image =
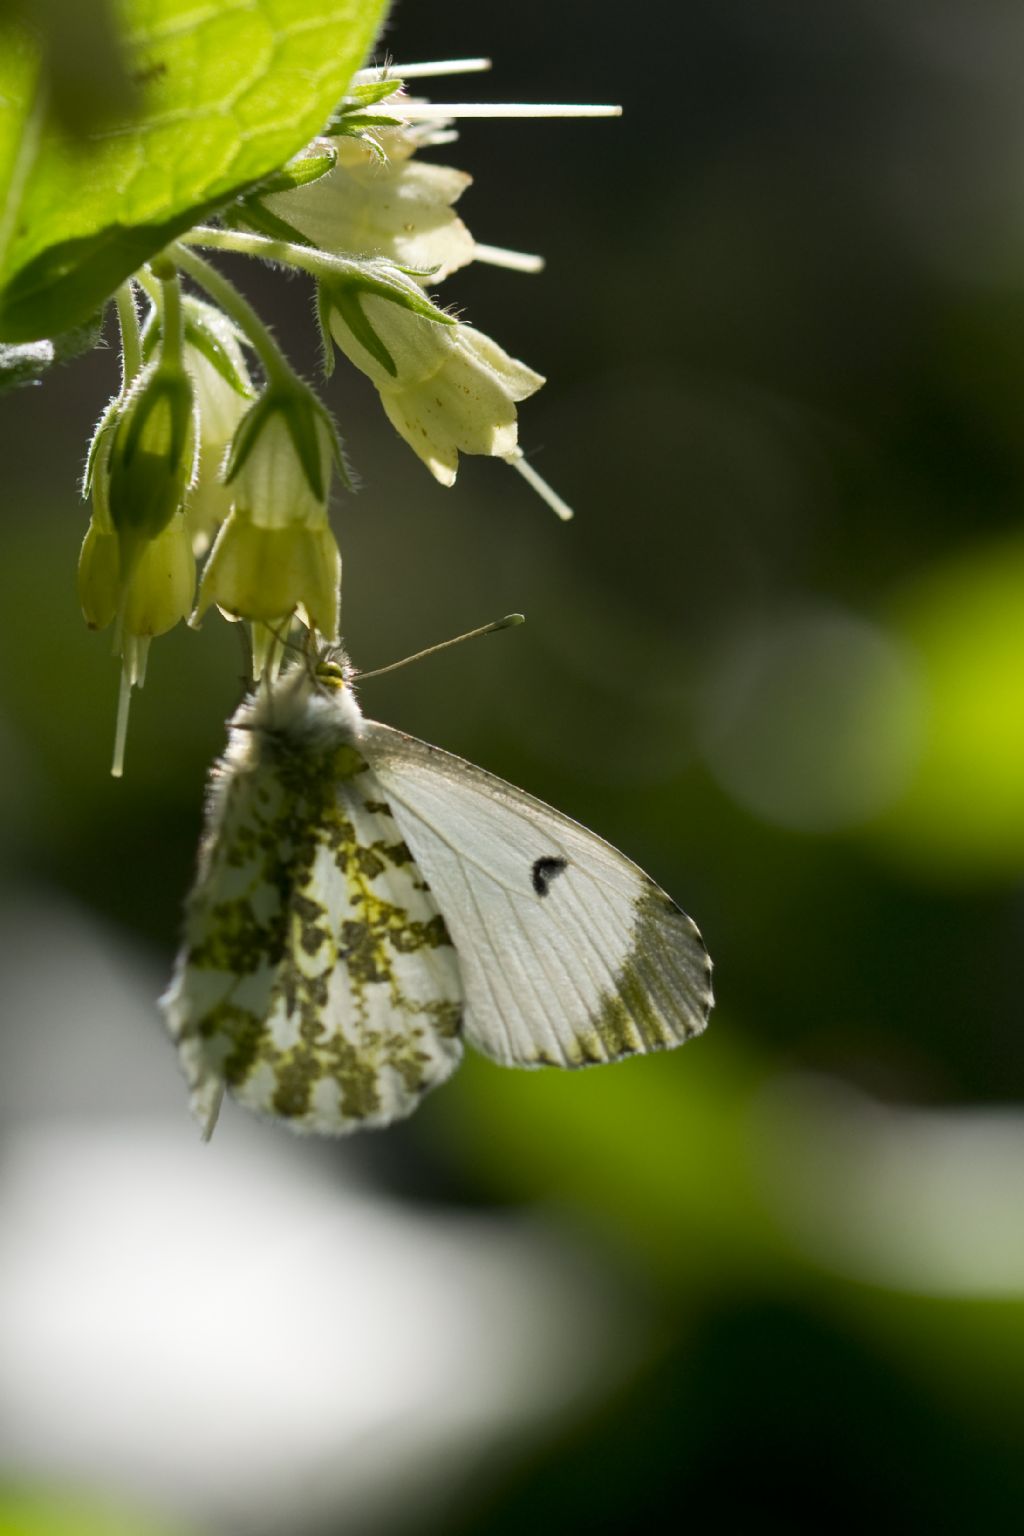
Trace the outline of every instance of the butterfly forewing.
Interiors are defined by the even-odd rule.
[[[529,795],[462,760],[375,722],[365,722],[359,742],[381,783],[399,827],[440,904],[458,952],[466,1001],[465,1036],[484,1052],[504,1064],[578,1066],[676,1045],[703,1029],[711,1006],[710,963],[695,925],[648,876],[599,837]]]
[[[459,969],[445,921],[391,815],[381,786],[352,742],[350,727],[321,709],[315,733],[243,717],[212,787],[200,872],[187,909],[186,942],[163,1006],[192,1090],[194,1111],[210,1131],[224,1086],[251,1109],[284,1118],[297,1129],[334,1133],[385,1123],[410,1113],[427,1089],[444,1080],[458,1063],[463,995]]]

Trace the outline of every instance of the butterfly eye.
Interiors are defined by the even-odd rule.
[[[341,664],[331,661],[321,661],[316,666],[315,675],[318,682],[331,689],[342,689],[345,685],[345,673]]]

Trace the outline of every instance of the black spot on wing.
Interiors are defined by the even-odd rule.
[[[542,897],[548,894],[551,882],[555,877],[567,868],[567,860],[561,857],[551,856],[545,856],[537,859],[533,864],[531,874],[533,887],[537,894]]]

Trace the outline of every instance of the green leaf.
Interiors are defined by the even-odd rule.
[[[119,0],[127,72],[138,94],[131,120],[105,126],[104,132],[75,140],[45,108],[38,48],[24,31],[0,28],[0,338],[19,343],[44,338],[79,324],[134,270],[189,227],[280,168],[322,129],[370,46],[386,9],[386,0],[213,0],[198,8],[193,0]]]

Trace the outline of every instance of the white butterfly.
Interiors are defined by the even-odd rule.
[[[323,660],[314,667],[294,666],[242,704],[232,721],[228,749],[213,771],[197,880],[188,902],[185,941],[162,1006],[190,1086],[192,1107],[209,1137],[225,1087],[244,1105],[303,1130],[338,1134],[404,1117],[457,1067],[464,1037],[499,1064],[574,1067],[678,1045],[704,1028],[712,1003],[709,960],[696,926],[647,875],[599,837],[526,793],[448,753],[362,716],[344,664]]]

